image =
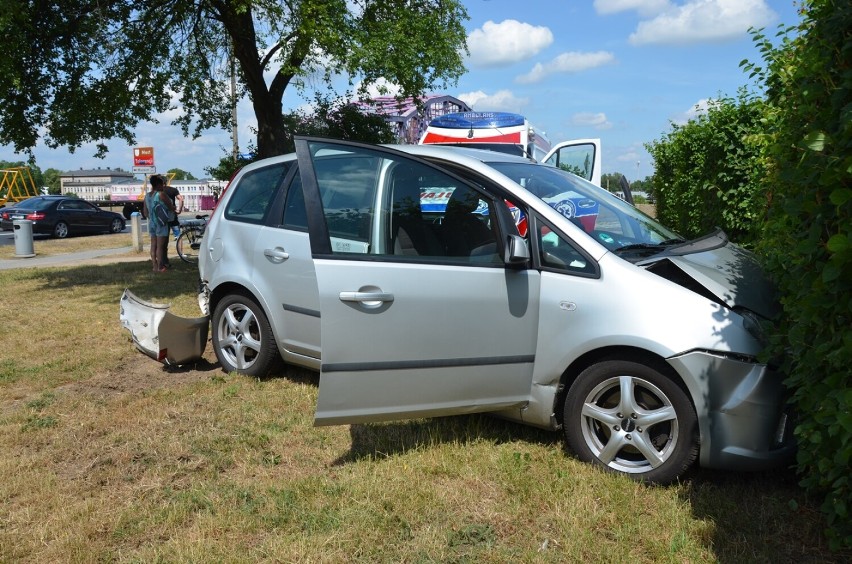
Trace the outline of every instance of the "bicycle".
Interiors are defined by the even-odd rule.
[[[180,223],[180,233],[175,242],[176,251],[178,255],[184,262],[191,263],[197,263],[204,233],[206,229],[208,215],[197,215],[195,220],[188,220]]]

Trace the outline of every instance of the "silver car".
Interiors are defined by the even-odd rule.
[[[563,432],[568,446],[580,459],[660,484],[674,480],[697,460],[703,467],[754,470],[782,464],[792,453],[781,375],[759,361],[762,321],[777,313],[772,291],[750,255],[734,245],[719,231],[689,242],[605,190],[557,168],[500,153],[434,146],[379,146],[312,138],[297,138],[297,153],[253,163],[236,176],[211,217],[200,254],[201,308],[211,315],[212,344],[224,370],[257,376],[267,374],[281,360],[321,371],[315,423],[329,425],[486,412],[534,426]]]

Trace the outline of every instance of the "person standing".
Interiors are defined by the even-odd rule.
[[[174,209],[172,202],[164,193],[164,187],[165,183],[163,177],[159,175],[150,176],[150,191],[146,194],[143,204],[143,217],[147,218],[148,231],[151,244],[150,249],[151,258],[154,272],[166,272],[166,267],[164,263],[165,251],[168,241],[169,220]]]
[[[184,198],[176,187],[170,185],[166,185],[163,190],[165,195],[171,200],[173,209],[172,215],[169,226],[176,242],[180,234],[180,226],[178,216],[183,211],[184,205]],[[164,265],[168,268],[171,266],[168,257],[168,233],[163,258]]]

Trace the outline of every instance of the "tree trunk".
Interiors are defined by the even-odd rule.
[[[294,75],[278,72],[268,88],[263,74],[264,65],[259,56],[252,13],[250,9],[239,12],[235,12],[229,1],[218,4],[219,14],[232,42],[234,55],[238,62],[251,99],[258,124],[257,139],[257,157],[264,158],[283,154],[287,151],[289,134],[284,125],[282,110],[282,103],[284,91]],[[298,68],[306,53],[309,42],[300,39],[296,45],[305,46],[290,55],[291,68]]]

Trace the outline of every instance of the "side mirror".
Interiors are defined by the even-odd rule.
[[[530,252],[525,239],[518,235],[508,235],[504,252],[504,260],[505,264],[518,266],[527,264],[530,260]]]

